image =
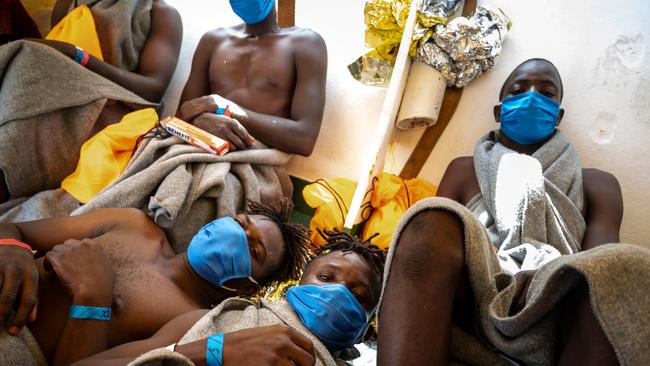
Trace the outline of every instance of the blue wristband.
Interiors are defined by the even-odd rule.
[[[223,366],[222,358],[224,334],[215,334],[207,337],[206,354],[206,366]]]
[[[81,64],[83,60],[84,55],[84,51],[80,47],[76,47],[75,60],[78,64]]]
[[[107,321],[110,320],[111,309],[107,307],[81,306],[82,305],[72,305],[69,314],[69,318],[78,319],[86,319]]]

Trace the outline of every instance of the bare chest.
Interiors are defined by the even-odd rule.
[[[224,41],[213,53],[209,67],[210,88],[212,92],[232,100],[245,108],[261,113],[288,117],[296,79],[293,52],[288,41],[281,39],[250,41],[237,39]]]

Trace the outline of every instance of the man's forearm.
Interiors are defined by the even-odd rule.
[[[109,338],[110,322],[106,320],[80,319],[68,318],[58,343],[54,359],[52,365],[69,365],[74,362],[98,353],[103,351],[109,348]],[[93,296],[75,296],[73,300],[73,304],[89,304],[89,306],[110,307],[111,303],[111,295],[95,295]]]
[[[247,115],[242,118],[239,116],[232,116],[236,119],[245,127],[254,138],[261,141],[266,145],[288,153],[306,156],[310,155],[313,150],[318,132],[314,134],[309,133],[307,123],[290,119],[258,113],[244,109]]]

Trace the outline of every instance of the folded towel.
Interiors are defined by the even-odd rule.
[[[586,226],[582,215],[583,201],[582,169],[576,152],[559,131],[531,156],[520,154],[498,143],[498,131],[492,131],[481,139],[476,145],[474,159],[475,170],[481,192],[468,203],[468,207],[482,222],[488,230],[491,240],[497,248],[502,268],[509,273],[535,269],[562,255],[579,251]]]

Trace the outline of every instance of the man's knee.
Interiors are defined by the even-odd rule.
[[[462,268],[464,256],[463,243],[463,226],[461,221],[454,213],[438,210],[427,210],[416,214],[405,227],[401,234],[395,254],[396,262],[400,267],[399,271],[412,278],[419,278],[433,272],[448,271],[456,271]]]

